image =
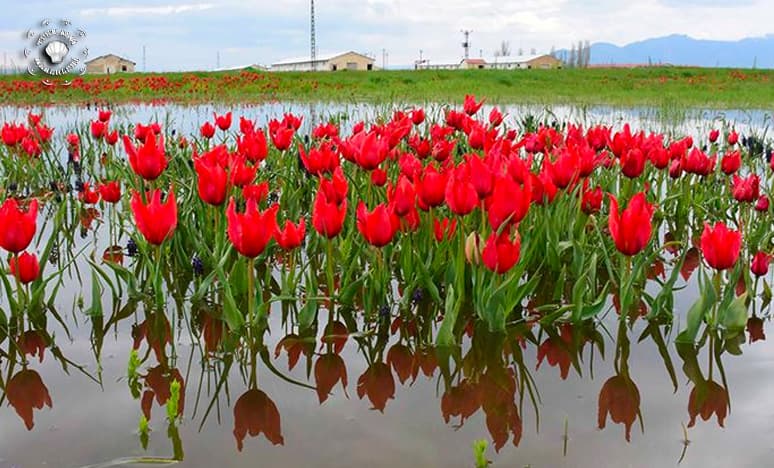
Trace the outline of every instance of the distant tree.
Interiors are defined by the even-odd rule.
[[[500,45],[499,49],[497,50],[500,52],[500,56],[506,57],[511,55],[511,47],[509,41],[507,41],[503,40]]]
[[[584,66],[586,69],[590,65],[591,53],[591,47],[590,43],[587,39],[584,44]]]
[[[530,54],[532,55],[536,55],[537,53],[536,49],[535,48],[531,48],[530,50]]]
[[[575,44],[572,44],[569,54],[569,58],[566,61],[568,67],[573,69],[576,65],[576,59],[577,55],[576,51]]]
[[[553,57],[558,59],[557,54],[555,47],[555,46],[552,45],[550,51],[549,55]]]
[[[582,41],[578,41],[576,56],[576,61],[575,65],[578,69],[583,67],[583,43]]]

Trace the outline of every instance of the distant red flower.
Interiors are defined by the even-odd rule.
[[[710,143],[714,143],[718,140],[720,132],[718,129],[714,129],[709,132],[709,139]]]
[[[98,118],[100,122],[108,122],[110,119],[112,114],[110,110],[104,110],[102,109],[98,111]]]
[[[215,132],[215,126],[214,126],[209,122],[205,122],[200,128],[200,132],[201,136],[207,139],[211,139],[214,136]]]
[[[216,122],[217,127],[224,131],[228,130],[232,123],[232,113],[230,110],[227,114],[219,116],[216,114],[214,114],[215,124]]]
[[[737,150],[725,154],[721,161],[721,169],[725,174],[730,175],[735,173],[740,167],[742,162],[741,157],[741,152]]]
[[[732,146],[737,144],[739,137],[738,133],[733,130],[728,134],[727,139],[728,144]]]
[[[104,137],[107,132],[107,125],[103,121],[97,120],[91,122],[90,127],[92,137],[96,139],[100,139]]]
[[[471,116],[477,113],[480,109],[484,103],[484,99],[478,102],[477,103],[474,95],[466,95],[464,101],[463,107],[464,111],[467,115]]]

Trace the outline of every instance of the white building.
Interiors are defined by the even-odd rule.
[[[314,68],[318,71],[341,71],[345,70],[354,71],[369,71],[374,69],[374,58],[352,51],[338,53],[317,55],[314,65],[309,56],[284,59],[271,65],[270,71],[312,71]]]
[[[535,69],[540,68],[544,69],[559,68],[563,67],[561,61],[547,54],[538,54],[534,55],[508,56],[496,57],[493,59],[473,58],[469,59],[464,59],[458,62],[450,61],[435,63],[428,60],[424,60],[415,64],[415,69],[420,70],[457,70],[480,69]]]

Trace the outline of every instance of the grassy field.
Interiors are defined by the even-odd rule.
[[[488,102],[507,103],[559,104],[635,106],[674,106],[695,108],[774,109],[774,70],[752,70],[663,67],[634,69],[589,69],[533,70],[410,71],[283,73],[233,72],[193,72],[153,74],[121,74],[109,76],[87,76],[77,79],[68,87],[45,87],[37,78],[22,76],[0,76],[0,102],[19,105],[48,103],[170,101],[187,103],[206,102],[320,101],[389,103],[400,102],[460,102],[466,93],[488,98]]]

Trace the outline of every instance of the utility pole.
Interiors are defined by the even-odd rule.
[[[461,30],[465,38],[463,43],[462,44],[464,51],[464,59],[468,59],[469,57],[470,42],[469,40],[470,34],[474,31],[470,30]]]
[[[144,44],[142,47],[142,66],[143,72],[146,72],[147,71],[146,66],[146,47]]]
[[[221,68],[220,61],[220,53],[218,50],[216,53],[216,69],[220,69]]]
[[[316,39],[315,9],[314,0],[311,0],[310,11],[311,18],[310,19],[310,50],[311,70],[316,72],[317,68]]]
[[[382,69],[385,70],[386,70],[387,64],[387,53],[386,49],[383,48],[382,51]]]

